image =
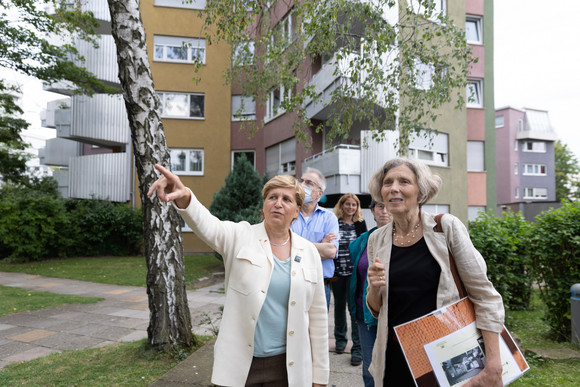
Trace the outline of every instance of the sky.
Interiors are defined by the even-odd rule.
[[[580,61],[580,34],[577,29],[580,12],[580,0],[495,0],[494,5],[494,59],[495,107],[512,106],[518,108],[528,107],[548,111],[551,122],[560,140],[572,150],[580,162],[580,82],[580,72],[578,68]]]

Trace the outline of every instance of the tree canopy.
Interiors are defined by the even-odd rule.
[[[352,125],[362,122],[381,139],[387,130],[399,129],[401,145],[406,147],[410,133],[432,128],[442,106],[452,102],[456,108],[464,107],[466,82],[469,66],[474,60],[467,45],[461,19],[461,29],[431,0],[377,0],[372,2],[343,0],[266,1],[208,0],[205,11],[199,15],[205,18],[209,42],[224,40],[233,46],[232,68],[226,73],[226,78],[241,95],[253,98],[264,107],[268,102],[268,94],[275,90],[280,92],[279,111],[296,112],[295,129],[300,138],[305,138],[304,128],[313,127],[318,131],[326,129],[327,139],[348,137]],[[314,72],[326,63],[331,65],[333,76],[340,80],[329,89],[321,90],[312,80],[318,75]],[[331,111],[327,122],[311,120],[306,108],[320,102],[329,107]],[[245,124],[250,131],[258,129],[264,122]]]
[[[555,143],[555,162],[556,184],[556,200],[569,199],[580,199],[580,180],[579,176],[580,172],[580,166],[578,161],[573,152],[569,149],[567,145],[558,140]]]
[[[34,0],[10,0],[0,2],[0,66],[41,80],[50,84],[60,81],[68,81],[71,93],[91,94],[95,92],[113,92],[115,89],[102,83],[82,65],[83,59],[72,43],[77,39],[81,39],[97,43],[92,36],[98,25],[91,12],[81,12],[79,1],[74,6],[70,1]],[[27,155],[23,152],[29,145],[22,139],[20,133],[30,125],[21,117],[23,113],[13,97],[19,90],[6,79],[0,79],[0,179],[16,182],[25,180],[24,174],[26,167]]]

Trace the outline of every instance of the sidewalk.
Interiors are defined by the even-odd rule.
[[[72,280],[53,278],[17,273],[8,273],[0,272],[0,285],[47,292],[105,298],[105,300],[94,304],[74,304],[0,317],[0,369],[10,363],[27,361],[64,350],[72,350],[99,347],[116,343],[139,340],[147,337],[147,327],[149,323],[149,313],[146,289],[139,287],[108,285]],[[152,385],[156,387],[173,386],[211,386],[210,379],[213,360],[213,342],[207,344],[171,370]],[[194,334],[211,336],[213,327],[208,323],[208,317],[218,324],[219,309],[223,304],[225,297],[219,290],[224,287],[222,282],[214,285],[194,291],[187,292]],[[329,315],[330,349],[330,386],[362,386],[361,366],[356,367],[350,366],[350,355],[346,353],[341,355],[334,354],[333,323],[332,305]]]

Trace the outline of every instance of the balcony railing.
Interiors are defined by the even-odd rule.
[[[46,143],[45,148],[41,149],[42,152],[38,151],[41,165],[58,166],[69,166],[69,159],[80,155],[79,143],[77,142],[58,137],[47,140]]]
[[[130,153],[110,153],[71,158],[69,170],[69,194],[71,198],[89,199],[94,198],[116,202],[125,202],[129,200],[130,196],[130,176],[131,166]]]

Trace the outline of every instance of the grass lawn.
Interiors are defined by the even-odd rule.
[[[149,348],[145,339],[139,341],[112,345],[100,348],[70,351],[54,354],[24,363],[8,365],[0,370],[0,386],[26,386],[30,387],[51,386],[107,386],[147,386],[153,383],[187,356],[189,353],[171,354],[158,352]]]
[[[549,349],[568,348],[580,352],[580,345],[569,343],[558,343],[549,339],[550,329],[543,319],[546,308],[539,298],[538,292],[533,292],[531,309],[524,311],[510,311],[507,315],[506,322],[509,329],[518,336],[524,349],[532,349],[536,348]],[[530,366],[530,370],[519,379],[509,385],[514,387],[529,386],[580,386],[580,359],[570,360],[545,360],[539,357],[526,353],[526,359]]]
[[[37,262],[14,264],[2,263],[0,260],[0,272],[15,272],[39,275],[51,277],[72,279],[99,283],[146,287],[147,270],[145,257],[92,257],[90,258],[75,258],[55,259]],[[203,255],[185,255],[185,272],[187,287],[190,290],[194,289],[198,279],[209,275],[213,272],[223,272],[223,264],[211,254]]]
[[[11,287],[0,286],[0,316],[52,307],[73,303],[84,304],[93,303],[104,300],[103,298],[88,297],[84,297],[73,295],[65,295],[46,292],[34,291]]]

